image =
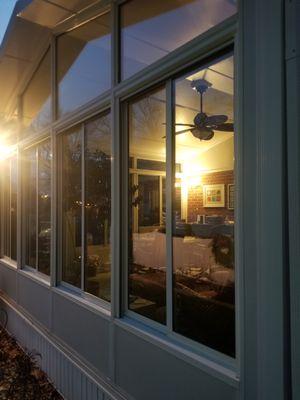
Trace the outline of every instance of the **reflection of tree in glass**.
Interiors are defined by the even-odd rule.
[[[87,151],[86,156],[86,169],[87,173],[86,178],[86,216],[89,221],[89,230],[92,230],[94,244],[104,242],[104,234],[105,224],[110,221],[111,207],[111,178],[110,174],[111,164],[111,158],[105,153],[98,149],[93,152]]]
[[[38,209],[38,269],[45,274],[50,274],[50,256],[51,234],[51,160],[52,156],[51,149],[51,145],[50,141],[48,141],[39,146],[38,191],[39,200]]]
[[[148,96],[132,105],[132,112],[130,113],[131,117],[132,131],[135,136],[153,136],[153,135],[157,136],[157,133],[161,134],[165,120],[165,102],[155,97],[150,97]]]
[[[62,193],[63,232],[63,280],[80,288],[80,282],[81,276],[80,272],[81,252],[81,162],[82,158],[81,145],[81,132],[79,131],[63,136],[63,145],[62,152],[63,158],[62,183],[61,189]]]
[[[86,182],[85,195],[85,205],[86,213],[87,231],[93,244],[106,244],[109,240],[109,234],[111,214],[111,147],[110,115],[98,118],[86,125],[86,141],[85,164],[85,178]]]
[[[65,208],[67,210],[71,210],[75,212],[81,207],[81,163],[82,165],[81,137],[80,132],[66,136],[66,145],[64,148],[64,171],[62,183],[62,190],[66,189],[66,194],[65,201],[66,199]]]
[[[49,97],[41,107],[40,110],[31,122],[28,128],[29,129],[37,132],[39,130],[46,126],[51,122],[52,116],[51,102],[51,98]]]

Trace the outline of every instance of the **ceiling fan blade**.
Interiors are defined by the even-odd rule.
[[[206,122],[207,116],[205,113],[201,112],[197,114],[194,118],[194,123],[196,127],[201,127],[205,126]]]
[[[191,128],[190,128],[180,131],[175,132],[175,135],[177,135],[187,132],[191,131]],[[166,136],[161,137],[164,138],[166,138]]]
[[[187,124],[179,123],[175,123],[176,126],[184,126],[195,127],[195,125],[193,124]],[[163,123],[163,125],[166,125],[166,123]]]
[[[175,132],[175,135],[181,134],[187,132],[191,131],[190,127],[189,129],[187,129]]]
[[[220,131],[229,132],[233,132],[234,130],[234,124],[232,123],[223,123],[225,124],[216,125],[214,128],[215,130]]]
[[[208,126],[214,126],[219,125],[224,123],[228,120],[228,116],[224,115],[213,115],[211,116],[207,116],[205,120],[205,125]]]
[[[184,126],[195,127],[195,125],[193,124],[187,124],[179,123],[175,123],[176,126]]]

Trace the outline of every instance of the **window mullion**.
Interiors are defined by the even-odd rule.
[[[11,196],[12,190],[12,171],[11,173],[12,167],[12,161],[10,158],[9,163],[9,247],[9,258],[11,258],[12,254],[12,250],[11,252],[12,247],[12,243],[11,239],[12,235],[11,236],[12,220],[11,222],[12,216],[12,194]]]
[[[173,133],[174,121],[173,92],[173,84],[172,80],[169,80],[166,85],[166,259],[167,261],[166,265],[167,269],[166,278],[166,290],[167,302],[166,300],[167,308],[166,306],[167,324],[168,330],[172,331],[173,325],[173,245],[172,241],[173,223],[173,198],[174,176],[174,163],[175,153],[174,146],[175,142]]]
[[[51,105],[52,109],[51,111],[52,121],[55,122],[57,118],[57,112],[58,108],[57,103],[57,79],[56,66],[57,62],[56,51],[56,36],[52,35],[50,48],[51,56]]]
[[[39,216],[39,170],[39,149],[37,145],[36,150],[36,167],[35,171],[36,177],[35,175],[36,185],[36,250],[35,265],[37,271],[38,269],[38,259],[39,249],[38,236]]]
[[[81,139],[82,147],[81,152],[82,156],[81,175],[81,197],[82,204],[81,206],[82,212],[81,231],[81,243],[82,247],[81,256],[81,288],[84,292],[85,288],[85,268],[86,250],[86,246],[85,223],[85,128],[84,124],[82,124],[81,133]]]
[[[160,226],[162,226],[163,220],[163,186],[163,176],[161,175],[159,175],[159,220]]]
[[[112,82],[111,88],[117,85],[120,79],[120,62],[119,64],[120,56],[120,35],[119,12],[119,5],[113,2],[111,5],[111,30],[112,34],[111,39],[112,46],[111,57],[111,84]]]

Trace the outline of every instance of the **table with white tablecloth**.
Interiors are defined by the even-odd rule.
[[[183,237],[173,237],[173,266],[175,270],[183,270],[187,268],[208,268],[215,264],[215,260],[212,249],[213,239],[206,239],[189,236]],[[133,259],[135,264],[146,267],[157,269],[165,269],[166,265],[166,235],[163,233],[155,231],[148,233],[133,233]]]

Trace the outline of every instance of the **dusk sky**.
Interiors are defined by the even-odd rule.
[[[2,41],[2,40],[11,14],[13,10],[16,0],[0,0],[0,46]]]

